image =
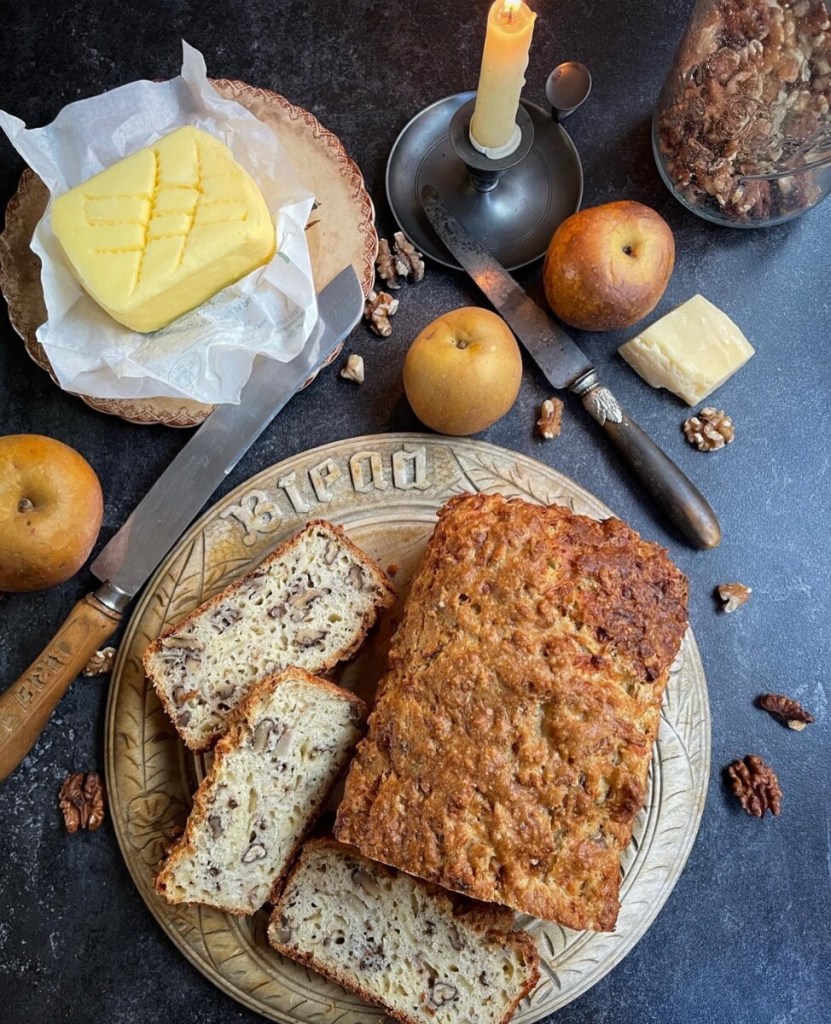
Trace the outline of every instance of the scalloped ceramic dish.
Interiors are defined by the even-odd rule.
[[[212,82],[221,94],[239,102],[264,122],[272,126],[279,135],[305,185],[316,195],[317,205],[310,218],[307,235],[316,287],[321,291],[346,264],[353,264],[366,296],[372,288],[378,241],[374,225],[374,208],[358,166],[349,157],[339,139],[320,124],[313,115],[271,91],[228,79]],[[37,340],[36,329],[47,319],[40,279],[40,261],[29,247],[34,229],[43,214],[48,198],[48,189],[30,169],[24,170],[17,190],[7,206],[5,229],[0,237],[0,288],[7,302],[11,324],[23,340],[29,356],[55,379],[43,348]],[[202,422],[213,408],[191,401],[166,398],[113,400],[79,396],[93,408],[138,424],[162,424],[174,427],[192,427]]]
[[[167,558],[145,590],[126,629],[112,676],[106,724],[107,789],[115,830],[133,880],[153,914],[182,953],[221,990],[267,1018],[287,1024],[362,1024],[383,1019],[383,1013],[298,964],[281,958],[266,944],[266,912],[240,919],[202,906],[170,906],[152,890],[153,873],[174,829],[185,822],[193,792],[205,770],[205,759],[186,752],[142,672],[141,654],[166,624],[177,620],[253,566],[310,518],[327,518],[344,526],[350,537],[392,572],[399,590],[405,592],[435,522],[435,511],[453,495],[465,491],[495,491],[537,502],[566,504],[577,512],[603,519],[613,513],[571,480],[532,459],[480,442],[414,434],[391,434],[350,439],[295,456],[254,476],[222,499],[197,521]],[[533,1024],[570,1002],[610,971],[644,934],[670,894],[692,848],[705,803],[710,759],[710,717],[705,677],[692,631],[688,631],[667,686],[646,805],[636,818],[633,840],[623,858],[622,905],[615,933],[579,933],[525,917],[520,920],[536,938],[544,967],[539,985],[516,1013],[515,1024]],[[392,625],[401,604],[385,617],[356,660],[340,673],[340,682],[370,700],[383,666]]]

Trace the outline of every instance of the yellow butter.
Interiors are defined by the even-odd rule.
[[[652,387],[669,389],[690,405],[696,405],[725,382],[754,355],[754,350],[740,329],[717,307],[700,295],[695,295],[622,346],[618,352]]]
[[[272,258],[275,248],[275,230],[260,189],[224,144],[201,130],[186,126],[124,159],[57,198],[52,205],[51,226],[79,283],[113,318],[135,331],[149,332],[166,325]]]

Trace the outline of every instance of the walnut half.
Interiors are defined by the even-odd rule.
[[[95,652],[91,657],[82,671],[82,676],[87,677],[91,677],[109,674],[111,672],[116,652],[116,647],[109,646]]]
[[[98,774],[94,772],[87,773],[79,772],[68,775],[61,788],[59,798],[60,806],[68,833],[75,833],[80,829],[97,830],[103,822],[105,815],[104,789]]]
[[[752,588],[738,582],[720,584],[716,589],[719,597],[723,603],[723,611],[726,613],[731,613],[735,611],[740,607],[747,603],[752,592]]]
[[[382,337],[388,337],[392,331],[390,319],[398,311],[399,301],[386,292],[371,291],[365,304],[364,317],[368,322],[372,331]]]
[[[760,818],[769,810],[775,817],[780,814],[782,791],[775,772],[762,758],[754,754],[748,754],[743,759],[732,762],[726,769],[726,777],[731,790],[738,799],[747,813]]]
[[[395,232],[394,237],[394,264],[396,273],[403,277],[410,277],[415,284],[419,282],[424,278],[425,268],[422,256],[406,238],[402,232]]]
[[[724,411],[713,407],[705,407],[696,415],[690,417],[683,423],[683,429],[687,440],[701,451],[710,452],[718,450],[729,444],[734,440],[735,432],[732,420]]]
[[[364,382],[365,376],[364,359],[359,355],[354,353],[349,355],[345,364],[339,373],[341,377],[359,384]]]
[[[399,278],[409,278],[416,284],[424,278],[425,268],[422,256],[401,232],[395,232],[393,248],[384,237],[379,240],[378,254],[376,260],[376,268],[378,275],[388,288],[395,290],[401,287]]]
[[[549,440],[557,437],[561,433],[564,405],[562,401],[556,398],[544,400],[540,408],[540,414],[537,423],[537,429],[543,438]]]
[[[756,705],[767,712],[782,724],[795,731],[801,731],[806,726],[815,722],[814,716],[809,712],[796,700],[785,695],[768,693],[760,696],[756,700]]]
[[[376,260],[376,269],[379,277],[383,280],[387,287],[394,290],[400,288],[400,283],[397,278],[394,259],[387,240],[382,237],[379,241],[378,254]]]

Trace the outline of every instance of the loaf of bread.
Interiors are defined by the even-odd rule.
[[[351,764],[335,828],[337,837],[356,846],[366,855],[475,898],[492,901],[577,929],[613,930],[619,909],[620,854],[630,841],[634,817],[645,801],[649,767],[668,673],[686,630],[687,581],[659,546],[645,541],[618,519],[598,522],[558,506],[543,507],[494,495],[462,495],[447,503],[413,582],[368,729]]]
[[[185,831],[171,848],[156,881],[156,889],[171,903],[204,903],[235,915],[251,914],[264,904],[287,871],[305,835],[312,826],[344,768],[359,737],[366,708],[357,696],[294,667],[257,684],[235,714],[229,729],[216,746],[213,765],[197,791]]]
[[[255,682],[293,665],[312,673],[324,673],[357,650],[381,609],[391,605],[396,597],[390,581],[377,564],[354,545],[340,528],[324,521],[314,521],[270,555],[255,570],[195,610],[182,621],[167,630],[144,652],[144,668],[185,744],[192,750],[206,750],[227,726],[228,719]]]
[[[503,1024],[510,1019],[521,999],[533,989],[539,977],[539,958],[530,934],[511,931],[514,916],[504,908],[475,903],[360,856],[354,849],[328,839],[307,842],[273,911],[268,931],[269,942],[281,953],[312,968],[385,1009],[390,1016],[408,1024]]]

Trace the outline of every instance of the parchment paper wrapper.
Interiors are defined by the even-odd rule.
[[[302,350],[317,320],[317,307],[305,229],[314,196],[300,184],[285,151],[272,129],[236,102],[221,97],[207,80],[205,63],[201,53],[183,42],[182,76],[163,83],[140,81],[65,107],[48,127],[28,130],[20,119],[0,110],[0,124],[19,153],[47,185],[53,197],[183,125],[192,124],[222,140],[259,185],[276,226],[278,250],[270,263],[225,289],[204,304],[153,334],[139,334],[117,323],[84,292],[72,274],[50,226],[51,201],[33,236],[32,249],[42,260],[41,280],[49,319],[36,332],[63,389],[99,398],[182,397],[205,403],[236,403],[258,353],[287,363]]]

